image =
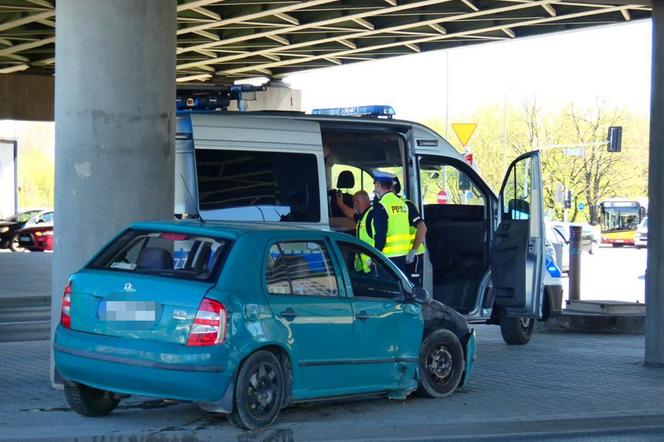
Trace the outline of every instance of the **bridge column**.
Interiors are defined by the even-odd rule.
[[[106,242],[130,223],[138,220],[171,218],[173,214],[175,101],[176,0],[58,0],[56,8],[57,25],[56,42],[55,109],[56,135],[55,160],[55,243],[51,315],[53,331],[59,320],[62,292],[68,276],[79,269]]]
[[[664,367],[664,172],[664,126],[662,122],[664,118],[664,1],[652,1],[653,15],[652,22],[653,28],[651,103],[650,130],[649,180],[648,249],[646,286],[645,300],[646,304],[646,321],[645,328],[646,336],[645,359],[646,365]]]

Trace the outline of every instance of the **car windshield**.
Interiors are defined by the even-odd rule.
[[[228,245],[228,241],[199,235],[160,231],[144,231],[129,229],[122,234],[111,243],[89,264],[88,268],[163,276],[184,279],[207,281],[211,280],[219,270],[224,255]]]
[[[31,211],[27,211],[18,213],[12,216],[5,219],[4,220],[4,221],[11,222],[26,222],[32,217],[36,214],[40,212],[39,210],[33,210]]]

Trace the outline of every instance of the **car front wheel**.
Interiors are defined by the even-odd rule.
[[[417,393],[424,397],[439,398],[451,395],[457,388],[461,380],[465,364],[463,348],[458,338],[450,330],[441,329],[433,332],[423,341],[420,352],[419,361],[420,380]]]
[[[284,402],[285,388],[285,380],[282,367],[278,359],[274,354],[267,351],[258,351],[250,356],[242,365],[238,373],[235,388],[234,409],[230,416],[231,421],[240,428],[253,430],[267,426],[275,421]]]
[[[114,394],[110,392],[97,389],[80,384],[65,384],[64,389],[66,400],[70,407],[78,414],[89,417],[98,417],[107,415],[112,412],[119,403],[119,399],[115,398]]]
[[[17,233],[12,236],[12,237],[9,242],[9,248],[14,252],[24,252],[25,250],[24,248],[20,246],[19,241],[19,234]]]
[[[525,345],[531,340],[535,322],[532,318],[516,317],[508,317],[505,311],[503,310],[500,315],[500,323],[501,333],[504,340],[508,345]]]

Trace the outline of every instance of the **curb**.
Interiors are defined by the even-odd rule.
[[[578,333],[601,334],[624,334],[639,335],[644,334],[645,324],[645,316],[636,314],[634,315],[611,315],[575,313],[564,313],[559,316],[551,318],[546,321],[536,323],[536,331],[544,333]]]
[[[333,442],[362,441],[438,441],[461,440],[531,440],[539,438],[593,436],[610,433],[628,434],[634,431],[664,434],[664,414],[645,411],[633,415],[613,414],[596,414],[568,416],[553,418],[534,418],[490,419],[479,422],[474,421],[451,423],[405,423],[401,424],[377,422],[371,425],[344,425],[340,423],[318,422],[299,424],[302,428],[290,428],[286,422],[268,429],[252,432],[240,432],[227,422],[222,422],[223,428],[210,428],[205,425],[188,430],[180,428],[172,430],[166,429],[155,429],[122,434],[92,434],[20,438],[11,440],[32,441],[65,441],[74,438],[78,441],[136,442],[237,440],[242,441],[277,441],[282,442],[303,441],[328,441]]]

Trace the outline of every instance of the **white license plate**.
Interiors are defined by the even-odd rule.
[[[102,301],[99,306],[99,318],[103,320],[112,321],[155,321],[156,317],[156,303],[151,301]]]

